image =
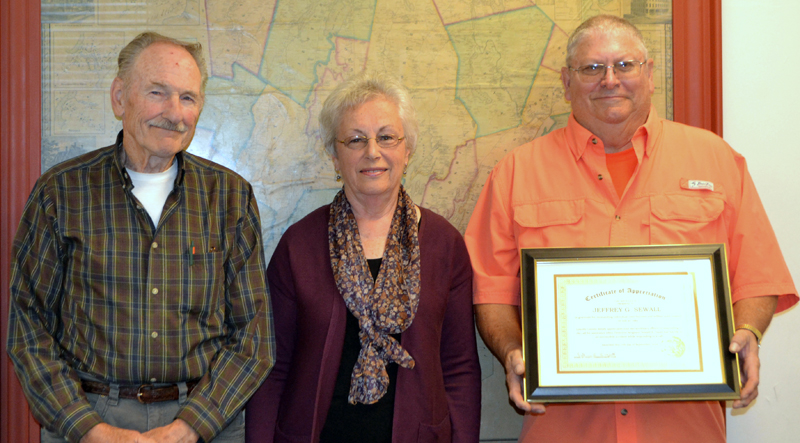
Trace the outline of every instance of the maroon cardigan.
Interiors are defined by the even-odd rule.
[[[329,409],[344,343],[346,316],[346,307],[334,281],[329,258],[327,232],[329,209],[328,204],[316,210],[289,228],[281,239],[268,267],[268,274],[276,337],[276,363],[265,382],[250,400],[246,414],[246,442],[317,442]],[[415,369],[398,368],[393,427],[393,442],[479,442],[481,381],[472,310],[472,270],[463,238],[445,219],[429,210],[422,208],[419,236],[421,259],[421,290],[419,307],[413,323],[401,336],[401,344],[415,359]]]

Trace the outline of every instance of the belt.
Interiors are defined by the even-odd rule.
[[[179,389],[177,384],[158,386],[148,384],[142,385],[121,385],[119,388],[119,398],[131,399],[135,399],[144,404],[167,401],[179,400]],[[111,389],[109,384],[86,380],[81,380],[81,384],[84,392],[89,393],[103,395],[108,395]],[[186,382],[187,390],[187,396],[197,385],[199,381],[190,381]]]

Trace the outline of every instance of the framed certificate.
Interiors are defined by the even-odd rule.
[[[633,246],[620,247],[521,249],[521,270],[523,346],[526,369],[524,387],[526,400],[537,403],[550,402],[661,400],[730,400],[739,398],[740,384],[738,357],[728,351],[734,328],[724,244],[707,245]]]

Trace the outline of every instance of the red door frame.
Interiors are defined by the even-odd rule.
[[[28,195],[36,179],[41,174],[41,47],[40,0],[0,0],[0,344],[0,433],[0,443],[39,442],[39,427],[30,414],[23,394],[6,352],[11,245]]]
[[[31,188],[41,172],[41,2],[33,0],[0,0],[0,443],[39,443],[39,427],[30,414],[25,399],[6,353],[11,244],[26,200]],[[722,131],[721,0],[673,0],[673,24],[674,120],[708,129],[721,135]]]

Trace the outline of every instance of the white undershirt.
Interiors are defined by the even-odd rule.
[[[175,179],[177,175],[177,161],[173,160],[171,167],[165,171],[158,173],[142,173],[133,171],[127,168],[126,169],[134,186],[132,192],[142,204],[147,211],[154,225],[157,226],[167,198],[173,188]]]

